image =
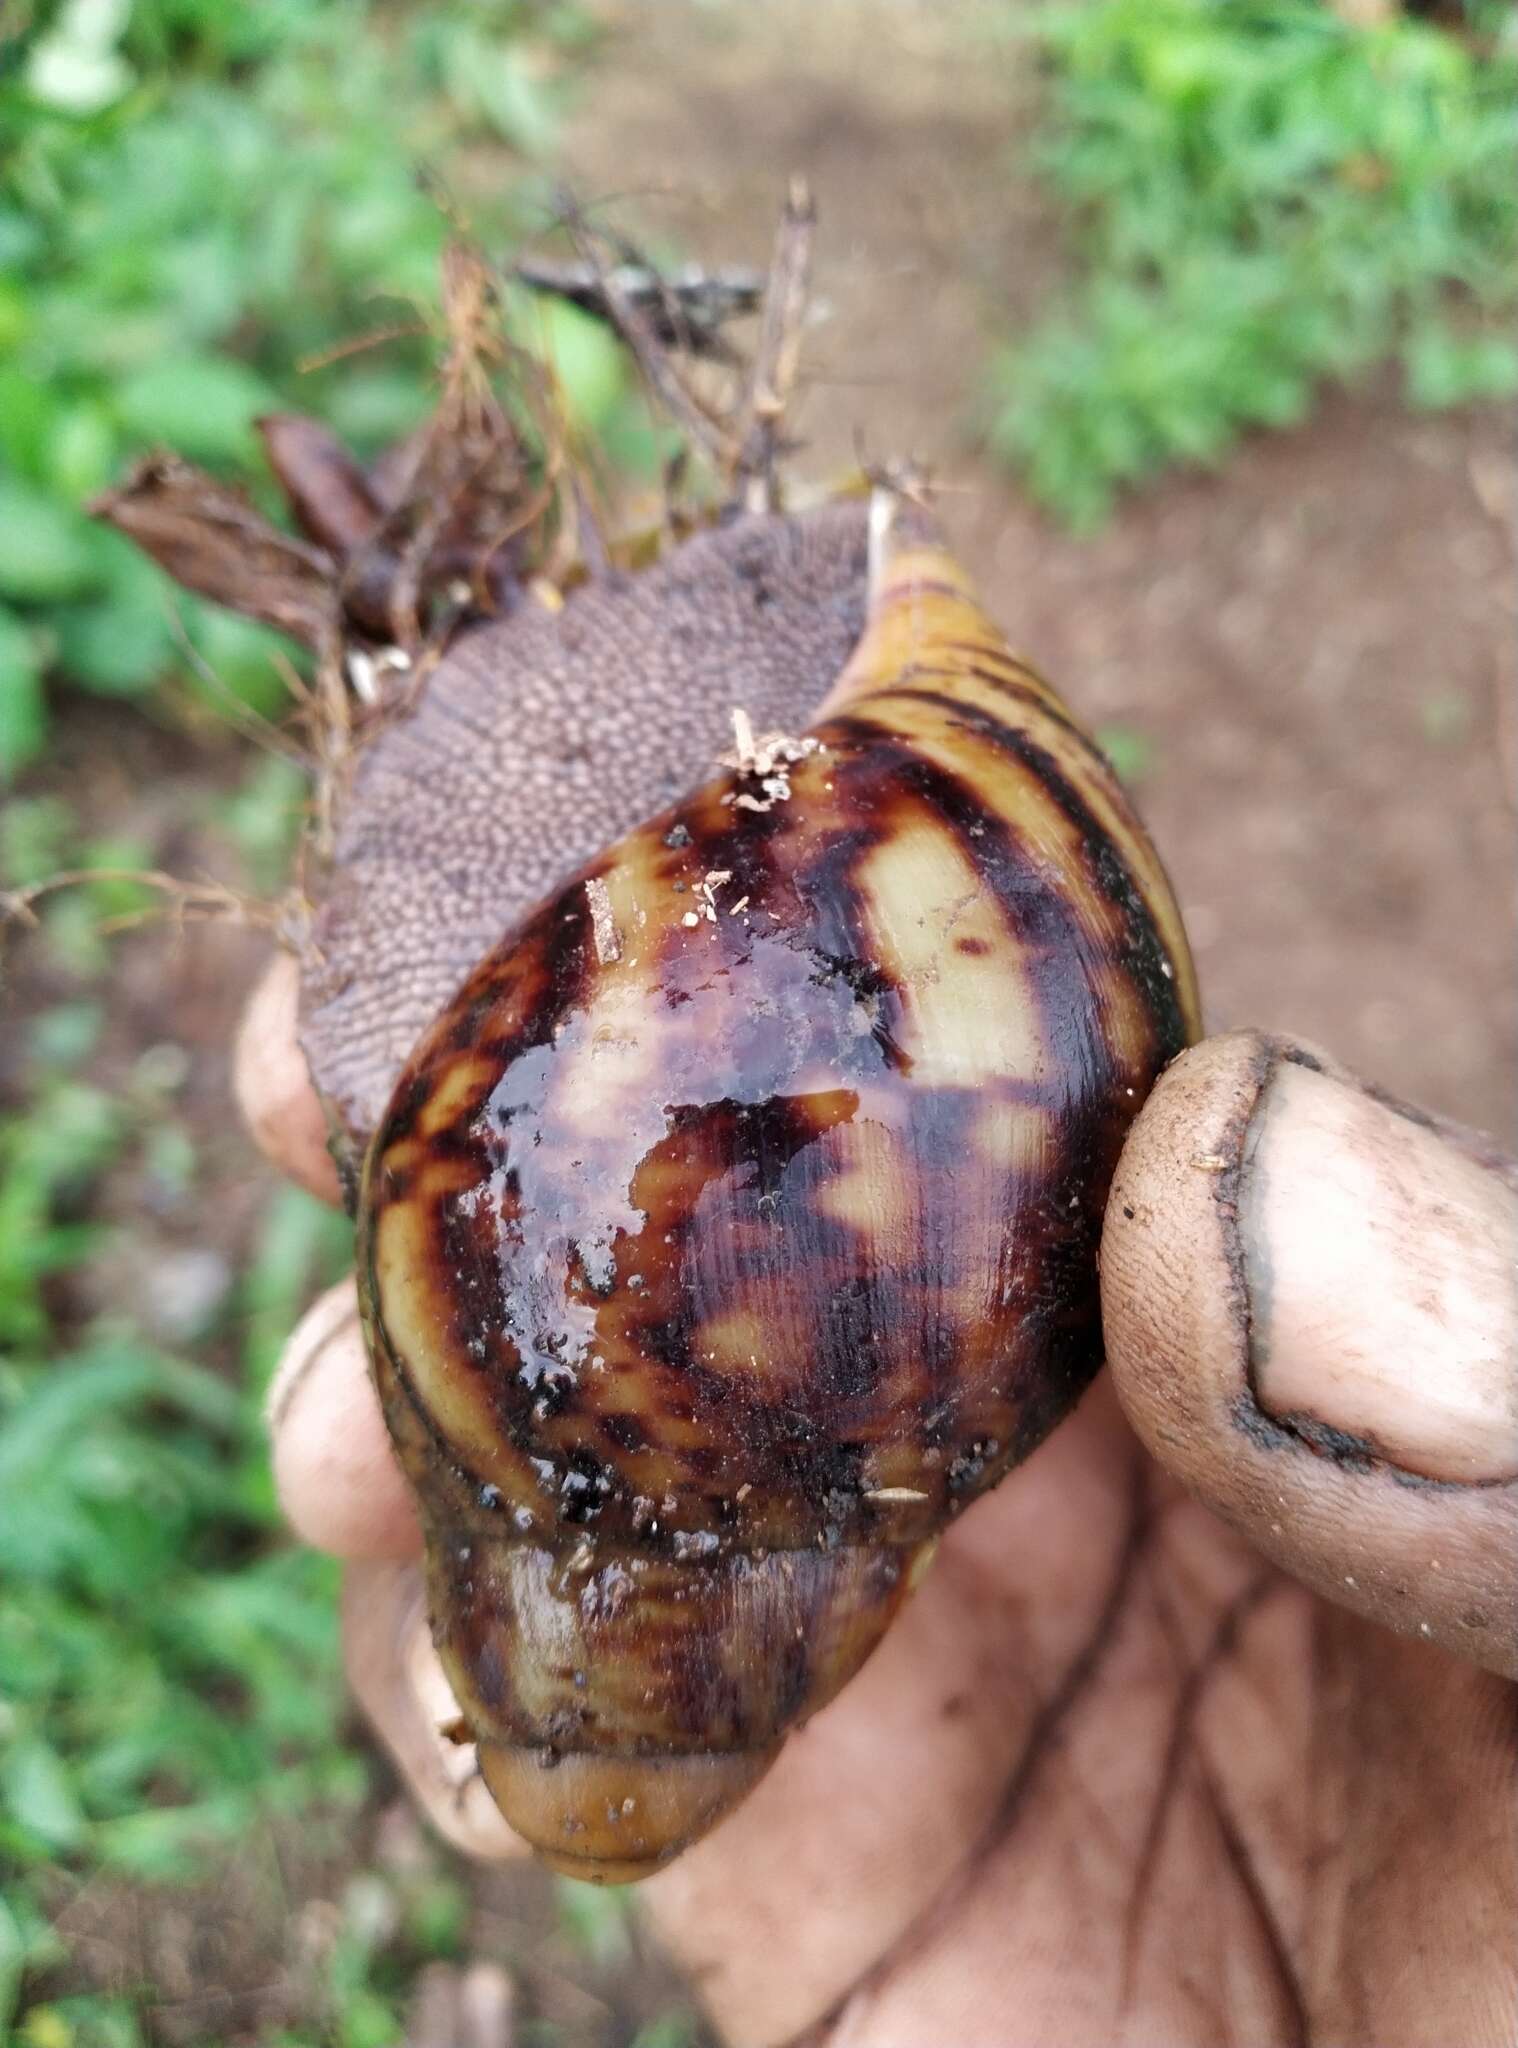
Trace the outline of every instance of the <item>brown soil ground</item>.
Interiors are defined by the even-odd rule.
[[[769,0],[764,7],[625,0],[569,139],[564,166],[586,198],[618,195],[618,224],[715,260],[763,260],[787,172],[805,171],[820,200],[819,288],[826,307],[796,425],[808,443],[799,468],[821,479],[887,454],[925,458],[946,486],[941,512],[1004,624],[1092,725],[1140,736],[1149,761],[1136,793],[1176,881],[1195,945],[1212,1029],[1248,1022],[1315,1038],[1382,1085],[1489,1128],[1513,1130],[1515,847],[1514,597],[1506,424],[1490,415],[1412,419],[1384,395],[1330,398],[1302,432],[1248,443],[1220,474],[1179,478],[1133,502],[1097,541],[1075,542],[1035,510],[1008,476],[975,456],[969,425],[988,341],[1032,313],[1060,271],[1058,236],[1012,159],[1030,96],[1024,60],[989,32],[1005,9],[903,0]],[[95,1079],[118,1083],[141,1048],[173,1036],[191,1053],[183,1101],[206,1150],[217,1200],[151,1227],[163,1242],[243,1252],[263,1180],[230,1109],[227,1041],[265,945],[247,932],[140,935],[118,950],[111,1031]],[[200,824],[239,771],[227,741],[158,733],[135,714],[103,708],[78,718],[51,772],[102,832],[134,831],[177,873],[199,873],[220,859]],[[666,1996],[647,1966],[592,1975],[553,1945],[546,1888],[530,1874],[480,1881],[475,1944],[521,1970],[529,2011],[556,2022],[564,2048],[611,2048]],[[238,1903],[231,1943],[225,1890],[186,1903],[182,1943],[205,1958],[198,1987],[217,1996],[216,2035],[253,2041],[282,2014],[309,1905],[341,1892],[342,1870],[291,1843],[275,1918]],[[96,1979],[152,1973],[139,1907],[106,1901],[80,1935],[122,1955]],[[13,986],[13,1002],[55,994],[30,977]],[[165,2014],[160,2038],[192,2038]]]

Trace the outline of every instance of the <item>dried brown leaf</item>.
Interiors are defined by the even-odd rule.
[[[368,473],[327,427],[312,418],[294,414],[270,414],[256,422],[271,467],[303,532],[314,542],[341,558],[369,539],[387,508]]]
[[[241,494],[173,455],[156,453],[138,463],[123,484],[93,500],[89,511],[130,538],[183,586],[230,609],[278,628],[314,650],[335,645],[339,627],[336,566],[327,551],[279,532]]]

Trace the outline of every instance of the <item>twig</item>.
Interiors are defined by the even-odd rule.
[[[248,706],[222,678],[191,640],[180,607],[171,600],[167,607],[170,630],[182,656],[216,699],[219,711],[240,734],[262,749],[301,769],[310,767],[305,751],[288,739],[275,724]],[[285,682],[298,673],[286,656],[277,650],[271,652],[271,665]]]
[[[616,268],[606,263],[602,249],[574,201],[566,198],[563,209],[564,223],[580,259],[596,271],[609,320],[632,354],[647,385],[687,437],[699,446],[722,475],[732,474],[737,460],[739,444],[731,432],[721,425],[677,370],[666,348],[661,344],[655,322],[622,288]]]
[[[816,205],[804,178],[793,176],[775,241],[764,299],[760,334],[744,406],[745,423],[735,480],[747,511],[768,513],[778,508],[777,460],[783,451],[780,426],[796,379],[809,292],[816,221]]]
[[[399,340],[427,338],[432,330],[420,320],[387,325],[359,336],[335,343],[297,359],[295,366],[298,373],[306,374],[329,367],[356,354]]]
[[[726,322],[758,311],[764,290],[764,276],[749,267],[728,267],[713,271],[691,263],[668,276],[636,255],[607,272],[588,262],[562,262],[535,256],[518,260],[511,274],[527,288],[559,298],[615,326],[605,288],[608,273],[625,303],[632,305],[648,317],[655,338],[663,345],[730,364],[738,357],[720,330]]]
[[[66,869],[15,891],[0,892],[0,929],[9,921],[30,929],[38,924],[32,905],[63,889],[103,882],[127,882],[160,891],[171,900],[176,916],[195,920],[222,919],[261,929],[276,929],[280,920],[278,907],[245,897],[226,885],[208,881],[193,885],[163,871],[122,868]],[[126,929],[155,912],[127,912],[101,922],[102,931]]]

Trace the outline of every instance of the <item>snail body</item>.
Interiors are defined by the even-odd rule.
[[[507,1818],[559,1868],[608,1881],[644,1875],[698,1836],[759,1779],[788,1732],[836,1693],[876,1646],[953,1516],[1031,1451],[1074,1403],[1101,1361],[1095,1262],[1103,1205],[1124,1134],[1157,1073],[1197,1032],[1196,992],[1182,927],[1159,863],[1105,762],[1049,688],[1013,657],[948,552],[920,528],[894,538],[881,526],[863,635],[805,731],[743,744],[732,766],[595,856],[482,958],[409,1058],[369,1149],[360,1196],[360,1285],[374,1370],[390,1430],[423,1512],[434,1633],[486,1780]]]

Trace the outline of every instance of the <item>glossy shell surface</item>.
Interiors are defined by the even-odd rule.
[[[1162,870],[1105,762],[1047,687],[1012,656],[942,549],[903,549],[879,577],[864,636],[813,725],[771,774],[728,770],[595,859],[483,960],[412,1056],[370,1150],[361,1209],[361,1268],[374,1364],[392,1433],[423,1504],[436,1635],[498,1798],[547,1849],[591,1875],[635,1875],[699,1831],[753,1779],[787,1728],[827,1699],[870,1652],[944,1522],[1038,1445],[1101,1363],[1095,1257],[1107,1188],[1125,1132],[1157,1072],[1196,1032],[1196,996],[1183,934]],[[732,1758],[732,1784],[637,1833],[644,1778],[619,1803],[615,1760]],[[606,1761],[580,1792],[523,1789],[523,1758]],[[597,1816],[629,1801],[628,1825],[604,1827]]]

